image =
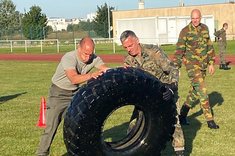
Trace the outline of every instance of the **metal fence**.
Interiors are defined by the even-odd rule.
[[[15,53],[19,52],[42,53],[53,53],[66,52],[71,51],[76,49],[81,39],[82,38],[77,38],[71,41],[55,39],[35,40],[0,40],[0,52],[7,52],[11,53],[15,52]],[[115,53],[122,53],[123,51],[120,41],[118,38],[93,38],[93,39],[95,43],[95,52],[108,54]],[[173,40],[172,38],[160,38],[162,39],[156,38],[139,38],[140,42],[142,43],[159,45],[160,46],[165,44],[166,43],[162,41],[168,40]],[[178,39],[174,38],[174,42],[170,42],[168,41],[168,44],[175,44],[176,40]],[[232,35],[228,35],[228,37],[232,38],[229,40],[235,40]]]
[[[46,52],[55,53],[55,52],[59,53],[60,52],[64,52],[72,50],[75,50],[81,39],[82,38],[77,38],[72,42],[71,42],[67,40],[49,39],[41,40],[0,40],[0,51],[9,52],[11,53],[16,52],[42,52],[40,53]],[[93,38],[94,41],[96,46],[96,49],[99,49],[99,51],[108,51],[111,53],[116,53],[116,45],[113,38]]]
[[[0,48],[3,49],[10,50],[11,54],[14,50],[24,49],[24,52],[28,52],[28,49],[31,48],[39,48],[41,53],[50,46],[50,48],[55,47],[57,53],[58,51],[59,53],[59,43],[58,39],[49,39],[47,40],[0,40]]]

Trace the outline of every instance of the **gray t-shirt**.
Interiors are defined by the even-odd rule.
[[[100,58],[94,54],[88,63],[84,63],[80,60],[79,59],[77,55],[77,50],[66,53],[63,57],[62,57],[60,62],[57,67],[56,71],[53,76],[52,79],[52,83],[61,88],[67,90],[76,90],[79,86],[80,85],[75,85],[71,83],[71,82],[68,78],[65,73],[65,70],[72,69],[76,69],[78,74],[85,74],[89,72],[92,68],[96,67],[96,68],[105,63]]]

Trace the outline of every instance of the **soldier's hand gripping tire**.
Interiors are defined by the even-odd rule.
[[[83,86],[75,96],[72,101],[65,116],[64,123],[64,140],[67,150],[67,155],[88,156],[155,156],[160,155],[161,151],[165,148],[166,142],[171,139],[174,131],[174,125],[176,121],[175,117],[176,109],[174,100],[164,101],[162,97],[164,84],[153,76],[139,69],[131,68],[123,68],[118,68],[109,70],[99,78],[90,80],[87,84]],[[135,126],[135,128],[122,139],[115,142],[105,142],[103,138],[102,132],[105,121],[113,111],[125,105],[133,105],[141,111],[140,115],[142,116]]]

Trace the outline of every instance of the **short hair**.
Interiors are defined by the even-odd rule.
[[[223,26],[223,27],[228,26],[228,23],[224,23]]]
[[[130,30],[125,30],[120,36],[120,41],[123,42],[130,36],[137,38],[136,34],[132,31]]]
[[[86,42],[90,41],[93,45],[94,47],[95,45],[93,39],[87,36],[88,37],[84,37],[80,40],[79,44],[81,47],[85,45]]]

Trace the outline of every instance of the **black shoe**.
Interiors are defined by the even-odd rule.
[[[219,69],[228,70],[232,69],[230,68],[232,67],[228,67],[228,65],[224,64],[220,64]]]
[[[188,118],[181,115],[179,115],[179,120],[181,125],[189,125],[189,123],[187,119]]]
[[[215,120],[210,120],[212,121],[207,121],[208,127],[211,129],[219,129],[219,126],[213,121]]]
[[[184,150],[180,150],[182,151],[175,151],[175,155],[178,156],[184,156]]]
[[[228,67],[226,64],[223,69],[226,70],[230,70],[231,68],[232,67]]]
[[[219,67],[219,69],[223,69],[224,65],[225,64],[220,64]]]

